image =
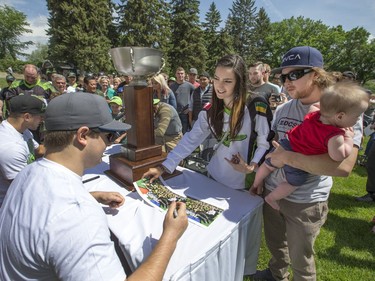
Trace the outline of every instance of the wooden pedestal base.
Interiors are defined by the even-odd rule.
[[[139,161],[132,161],[126,158],[123,153],[114,154],[109,156],[110,162],[110,170],[106,171],[107,175],[113,178],[118,182],[122,184],[127,190],[134,191],[133,182],[141,179],[143,174],[148,171],[148,169],[156,166],[162,163],[166,158],[167,154],[163,152],[161,155],[143,160]],[[171,174],[163,173],[163,178],[168,178],[179,174],[182,172],[177,171],[170,175]]]
[[[125,157],[131,161],[135,162],[139,162],[146,159],[159,156],[162,154],[162,146],[160,145],[152,145],[142,148],[138,148],[133,146],[129,144],[125,144],[127,145],[123,145],[123,153]]]

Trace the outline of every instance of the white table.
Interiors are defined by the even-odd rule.
[[[181,168],[182,174],[166,181],[177,193],[188,195],[194,198],[201,198],[202,200],[226,209],[210,226],[206,228],[190,223],[186,231],[179,241],[165,273],[163,280],[192,280],[201,281],[205,280],[242,281],[244,274],[250,274],[255,273],[260,245],[261,233],[262,209],[263,201],[260,197],[251,195],[247,192],[230,189],[196,172]],[[119,147],[110,147],[103,158],[103,162],[94,168],[86,171],[84,179],[100,174],[100,178],[85,184],[90,191],[98,190],[107,191],[119,191],[125,198],[125,204],[116,211],[106,207],[103,208],[107,215],[109,226],[111,230],[117,237],[126,258],[132,270],[135,270],[150,253],[161,235],[162,229],[162,224],[165,214],[157,209],[146,204],[136,192],[130,192],[118,185],[104,174],[104,171],[109,169],[108,160],[108,155],[117,152]]]

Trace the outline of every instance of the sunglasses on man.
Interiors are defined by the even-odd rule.
[[[295,81],[301,78],[305,75],[313,71],[312,69],[302,69],[300,70],[295,70],[290,72],[286,74],[281,74],[280,76],[280,80],[282,84],[284,84],[286,80],[287,77],[289,81]]]

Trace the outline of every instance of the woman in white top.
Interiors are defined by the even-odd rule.
[[[259,110],[255,115],[253,120],[251,120],[247,104],[247,94],[246,83],[247,79],[246,66],[244,61],[239,55],[226,55],[219,60],[216,66],[213,84],[214,84],[212,102],[210,108],[201,111],[191,131],[186,133],[178,144],[168,155],[166,160],[159,166],[155,168],[151,168],[142,176],[147,177],[151,177],[151,180],[158,178],[165,171],[172,173],[180,162],[183,159],[189,155],[212,133],[218,141],[215,151],[207,167],[207,170],[210,176],[217,181],[229,187],[236,189],[241,189],[245,188],[245,173],[239,172],[233,169],[229,160],[235,155],[240,155],[243,159],[250,159],[248,172],[252,172],[257,167],[259,162],[269,148],[269,143],[267,140],[270,130],[270,123],[266,116],[266,111],[270,110],[266,101],[261,98],[257,107]],[[256,134],[257,148],[253,155],[252,148],[249,148],[250,140]],[[252,155],[250,158],[248,156],[249,151]],[[255,124],[252,129],[252,124]]]

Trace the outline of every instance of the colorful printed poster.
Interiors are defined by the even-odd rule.
[[[185,197],[177,194],[173,192],[171,188],[167,186],[162,178],[157,179],[151,184],[148,179],[144,178],[134,182],[134,186],[141,197],[149,204],[164,211],[168,209],[169,204],[173,201],[184,202],[186,205],[187,214],[190,221],[201,226],[208,227],[223,211],[223,209],[190,197]]]

